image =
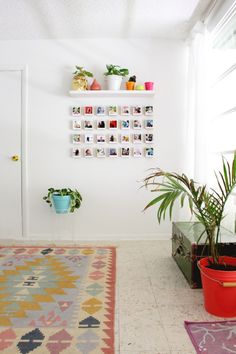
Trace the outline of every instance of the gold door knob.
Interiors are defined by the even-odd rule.
[[[11,157],[12,161],[18,161],[19,160],[19,156],[18,155],[14,155]]]

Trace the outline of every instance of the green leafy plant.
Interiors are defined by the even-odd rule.
[[[90,72],[86,70],[82,67],[78,66],[74,66],[76,67],[76,69],[74,73],[73,72],[74,76],[87,77],[85,76],[89,77],[93,77],[93,74]]]
[[[203,224],[206,235],[206,243],[209,247],[209,254],[212,258],[211,263],[215,265],[219,264],[219,253],[218,248],[221,224],[224,217],[224,213],[225,205],[229,197],[236,185],[236,152],[231,165],[225,158],[222,158],[222,170],[215,174],[216,181],[218,186],[217,190],[212,188],[208,190],[206,185],[200,185],[193,180],[188,178],[185,174],[179,175],[181,174],[165,172],[159,169],[155,170],[148,176],[144,180],[144,186],[152,188],[152,192],[158,192],[159,195],[146,205],[145,210],[150,207],[159,204],[157,211],[157,218],[159,223],[164,220],[168,211],[170,219],[172,218],[172,212],[174,204],[178,199],[180,202],[180,206],[183,207],[185,199],[187,200],[191,213],[194,214],[197,220]],[[161,176],[162,180],[158,181]]]
[[[82,199],[81,195],[77,189],[73,190],[69,188],[65,188],[59,189],[49,188],[48,191],[47,195],[43,197],[43,200],[50,205],[51,208],[52,206],[52,195],[63,196],[70,196],[71,200],[70,208],[70,212],[72,213],[76,210],[74,209],[79,209],[81,205]]]
[[[129,70],[125,68],[121,68],[121,67],[117,65],[107,64],[106,66],[107,70],[104,74],[105,76],[112,75],[116,75],[124,77],[125,76],[129,74]]]

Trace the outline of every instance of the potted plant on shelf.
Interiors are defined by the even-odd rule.
[[[86,77],[93,77],[93,74],[82,67],[78,66],[76,66],[76,69],[74,73],[73,74],[72,86],[72,90],[81,91],[87,90],[88,88],[88,82]]]
[[[129,90],[134,90],[134,88],[136,81],[136,77],[134,74],[133,77],[132,75],[126,83],[126,89]]]
[[[65,188],[59,189],[49,188],[48,191],[47,195],[43,197],[43,201],[44,199],[50,206],[50,207],[54,206],[56,213],[61,214],[67,213],[69,212],[73,213],[75,210],[80,208],[82,200],[81,194],[79,193],[77,189],[73,190],[69,188]]]
[[[158,204],[157,217],[159,223],[164,219],[168,211],[171,220],[173,207],[176,201],[180,199],[180,207],[183,207],[186,198],[191,212],[204,227],[204,232],[206,235],[206,244],[208,248],[209,256],[201,259],[198,263],[201,273],[205,307],[208,312],[217,316],[226,317],[236,317],[236,258],[220,255],[218,248],[220,242],[221,224],[224,217],[225,204],[236,185],[236,152],[231,164],[224,158],[222,158],[222,170],[215,174],[218,189],[208,189],[206,185],[200,185],[183,174],[165,172],[159,169],[155,170],[148,176],[144,180],[144,186],[151,187],[153,192],[157,192],[158,196],[148,203],[144,209],[145,210],[150,207]]]
[[[122,81],[122,78],[129,74],[129,70],[125,68],[121,68],[121,67],[117,65],[107,64],[106,66],[107,70],[104,74],[106,77],[107,82],[107,86],[108,90],[120,90],[121,85]]]

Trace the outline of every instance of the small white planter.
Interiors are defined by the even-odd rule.
[[[113,75],[108,75],[106,76],[107,88],[109,90],[113,90],[115,91],[120,90],[121,85],[123,76]]]

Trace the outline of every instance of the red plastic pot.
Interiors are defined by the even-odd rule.
[[[229,271],[215,270],[207,267],[208,263],[208,258],[202,258],[198,263],[201,274],[202,283],[204,299],[204,303],[206,311],[216,316],[223,317],[236,317],[236,271]],[[225,264],[236,266],[236,258],[232,257],[222,256],[220,259],[220,263],[227,263]]]

